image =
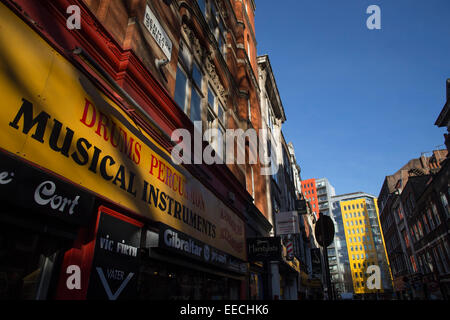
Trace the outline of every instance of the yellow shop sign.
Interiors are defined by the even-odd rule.
[[[66,178],[137,213],[170,226],[238,258],[246,260],[244,223],[218,198],[185,170],[173,164],[169,153],[136,125],[131,117],[100,91],[79,71],[68,61],[54,50],[38,35],[2,4],[0,4],[0,89],[2,93],[0,112],[0,147]]]

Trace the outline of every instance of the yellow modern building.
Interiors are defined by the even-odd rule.
[[[392,289],[392,280],[389,263],[386,252],[384,240],[379,219],[379,214],[376,198],[365,193],[355,193],[354,197],[350,197],[346,200],[339,201],[344,231],[354,293],[357,294],[382,293],[387,289]],[[380,284],[379,289],[371,289],[368,285],[367,281],[371,274],[367,273],[367,268],[372,265],[380,266]]]

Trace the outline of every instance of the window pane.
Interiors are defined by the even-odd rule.
[[[198,0],[198,4],[202,13],[203,13],[204,16],[206,12],[206,0]]]
[[[275,152],[271,152],[271,170],[273,179],[278,183],[277,164],[277,158]]]
[[[217,150],[216,150],[220,158],[224,159],[223,155],[224,151],[224,138],[225,132],[221,126],[219,126],[217,141]]]
[[[214,110],[214,108],[215,96],[210,87],[208,87],[208,102],[211,108]]]
[[[179,58],[180,56],[182,63],[183,61],[183,67],[188,68],[188,70],[190,70],[191,60],[191,55],[186,47],[182,41],[180,44],[180,49]]]
[[[190,117],[191,121],[201,121],[201,99],[199,94],[196,89],[193,89],[192,91],[191,102],[191,106]]]
[[[439,215],[435,204],[433,203],[431,203],[433,213],[436,219],[436,225],[440,225],[441,223]]]
[[[200,89],[201,89],[202,79],[202,74],[199,68],[195,62],[193,65],[193,72],[192,74],[194,81],[198,87]]]
[[[208,109],[207,124],[207,130],[210,130],[214,127],[214,122],[215,118],[210,109]],[[212,134],[209,134],[207,138],[209,143],[212,144]],[[208,131],[210,132],[212,131]]]
[[[427,208],[427,212],[429,224],[430,224],[431,230],[434,229],[434,221],[432,216],[431,215],[431,209],[429,208]]]
[[[445,194],[441,192],[440,195],[442,205],[444,208],[445,212],[447,216],[447,218],[450,217],[450,209],[447,198]]]
[[[225,31],[224,25],[222,19],[219,19],[218,23],[219,29],[221,34],[224,35]]]
[[[225,123],[225,113],[223,107],[221,103],[219,103],[218,110],[218,116],[220,120],[221,121],[223,122],[221,123]]]
[[[175,92],[175,96],[174,98],[178,105],[183,111],[185,110],[186,98],[186,94],[187,80],[186,76],[182,70],[178,67],[177,69],[176,82]]]
[[[219,49],[222,55],[225,55],[225,41],[223,37],[219,33],[218,40],[217,38]]]
[[[215,5],[213,1],[210,1],[211,7],[211,13],[212,17],[214,17],[215,19],[216,15],[216,9]]]

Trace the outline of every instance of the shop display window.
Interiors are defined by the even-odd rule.
[[[0,300],[32,300],[49,299],[49,289],[54,283],[58,254],[60,248],[64,246],[64,241],[50,236],[11,226],[7,224],[0,224]]]
[[[235,300],[239,299],[240,281],[234,279],[223,277],[172,264],[156,261],[152,261],[145,264],[141,267],[138,283],[138,290],[139,298],[145,300]]]

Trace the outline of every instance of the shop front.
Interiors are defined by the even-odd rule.
[[[286,260],[284,256],[279,263],[280,283],[280,295],[281,299],[286,300],[298,300],[298,294],[300,270],[300,264],[297,258],[294,257],[292,260]]]
[[[4,258],[0,264],[1,297],[76,299],[199,299],[237,299],[243,297],[244,276],[247,272],[245,229],[242,214],[225,203],[216,190],[211,189],[184,167],[174,163],[169,152],[145,129],[137,125],[137,116],[107,84],[100,85],[97,77],[81,63],[76,65],[52,47],[8,8],[0,3],[0,48],[3,61],[0,71],[0,86],[3,96],[0,111],[2,138],[0,142],[1,156],[0,178],[1,196],[9,205],[2,206],[0,244]],[[9,45],[13,37],[15,46]]]
[[[252,272],[262,282],[265,278],[268,283],[267,287],[272,299],[293,300],[298,300],[298,293],[300,277],[300,261],[295,256],[291,259],[287,259],[286,254],[286,247],[282,244],[281,237],[256,237],[247,239],[248,249],[248,260],[254,264],[258,264],[265,267],[260,273]]]
[[[210,300],[236,300],[244,296],[245,284],[245,277],[247,273],[247,264],[243,261],[232,256],[218,249],[193,238],[184,233],[159,222],[157,232],[146,230],[145,249],[143,255],[143,260],[141,264],[140,283],[138,295],[140,299],[187,300],[205,299]]]
[[[0,200],[2,204],[0,208],[0,300],[9,299],[45,299],[55,285],[55,276],[59,271],[59,265],[63,253],[71,246],[79,228],[88,224],[88,213],[92,210],[94,203],[94,197],[88,193],[40,169],[34,167],[22,161],[16,157],[4,151],[0,151]]]

